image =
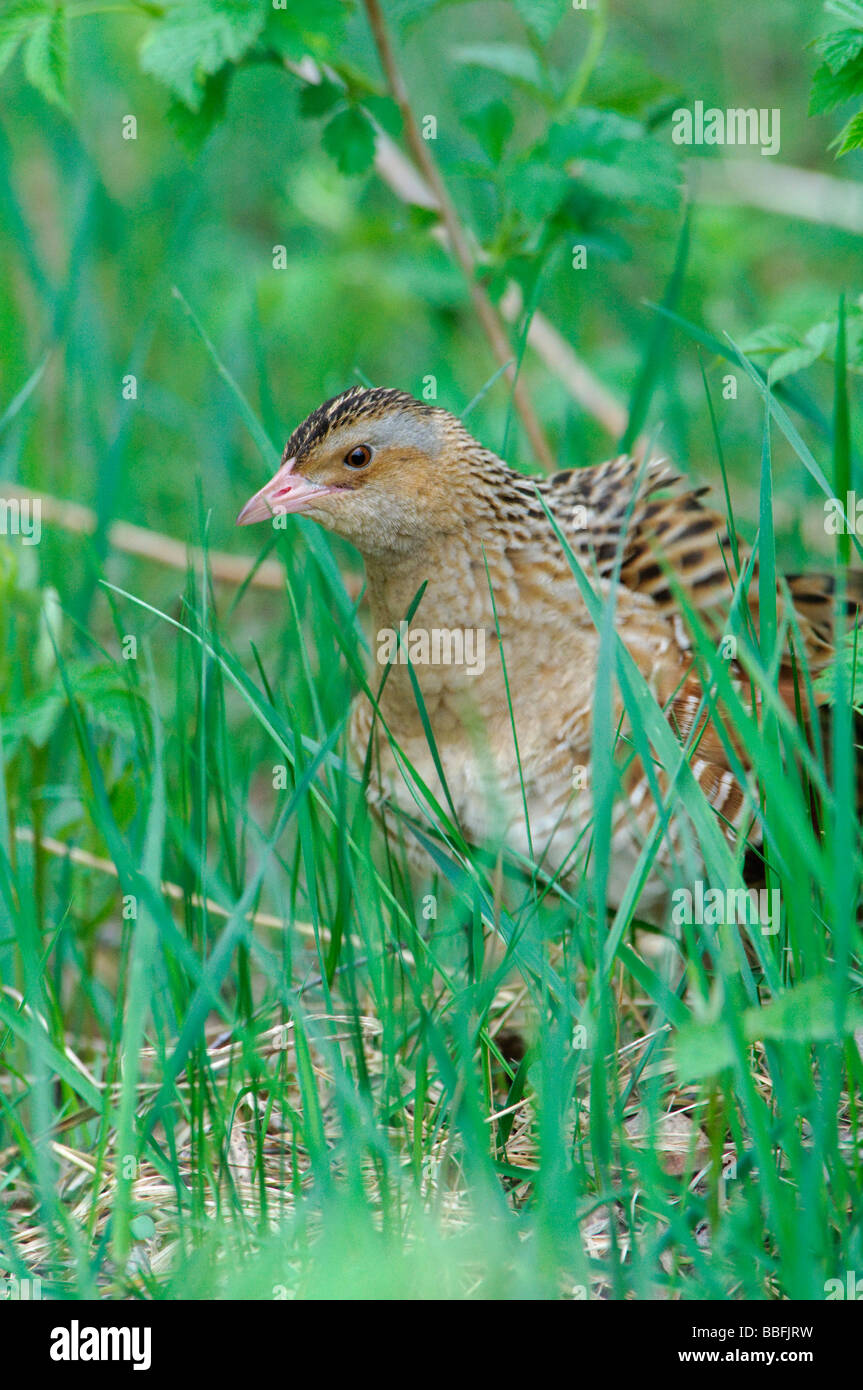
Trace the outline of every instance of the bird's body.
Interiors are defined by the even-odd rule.
[[[553,871],[578,869],[588,853],[593,812],[592,737],[600,639],[560,535],[599,596],[613,602],[616,629],[681,741],[698,734],[690,765],[731,840],[750,809],[718,731],[705,718],[690,636],[669,571],[708,630],[720,636],[726,629],[736,575],[725,522],[658,459],[645,465],[627,457],[541,479],[520,475],[475,441],[456,418],[399,392],[354,388],[317,410],[290,438],[280,473],[243,509],[242,521],[300,509],[356,544],[365,559],[374,650],[382,633],[400,633],[402,646],[426,655],[434,632],[447,634],[439,660],[407,662],[391,649],[376,718],[368,697],[359,697],[351,714],[351,739],[360,761],[374,737],[371,792],[417,816],[426,786],[471,841],[501,843]],[[615,802],[608,897],[618,902],[658,812],[645,770],[628,743],[625,711],[615,686],[611,722],[621,753],[623,795]],[[813,671],[831,655],[829,586],[816,579],[797,579],[795,616]],[[660,849],[641,900],[641,914],[656,915],[668,890],[663,878],[676,850],[673,824]],[[467,635],[474,661],[449,660]],[[757,614],[757,568],[747,594],[750,612]],[[784,664],[778,681],[789,699],[791,667]],[[369,686],[376,693],[385,669],[380,665]],[[664,775],[651,768],[654,787]]]
[[[422,583],[426,585],[408,633],[439,629],[451,634],[474,633],[473,649],[483,655],[482,663],[392,663],[379,700],[379,714],[401,755],[446,810],[451,806],[466,838],[477,843],[503,842],[523,856],[542,858],[550,870],[577,865],[587,846],[592,815],[591,735],[599,635],[579,592],[573,571],[528,478],[513,484],[512,524],[503,530],[497,517],[465,509],[458,526],[421,556],[413,555],[399,564],[370,558],[367,572],[372,634],[398,630]],[[665,699],[686,669],[669,626],[643,594],[618,592],[618,621],[641,668],[652,668],[657,697]],[[372,769],[373,791],[415,816],[421,802],[386,734],[379,735]],[[633,866],[638,844],[621,806],[615,860],[622,883]],[[364,755],[373,726],[372,703],[360,696],[354,706],[350,735],[355,749]],[[422,714],[426,715],[447,783],[443,787]],[[519,506],[529,516],[529,525],[518,526]]]

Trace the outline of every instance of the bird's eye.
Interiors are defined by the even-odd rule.
[[[363,444],[355,447],[345,456],[344,461],[345,466],[354,469],[359,469],[364,467],[370,462],[372,455],[372,449],[367,445]]]

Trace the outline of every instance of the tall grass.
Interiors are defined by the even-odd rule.
[[[439,804],[407,764],[417,799],[413,816],[386,811],[405,844],[425,850],[424,881],[368,815],[363,772],[347,759],[346,722],[352,693],[367,685],[363,628],[322,532],[299,525],[278,546],[287,571],[284,597],[263,601],[246,587],[227,608],[206,577],[192,575],[171,612],[140,591],[101,583],[102,629],[73,661],[61,642],[6,706],[0,786],[0,1152],[0,1271],[60,1296],[245,1297],[824,1297],[825,1282],[863,1264],[860,1126],[860,836],[852,788],[851,680],[835,680],[832,764],[775,696],[777,650],[794,634],[763,597],[758,642],[742,620],[751,570],[736,573],[739,656],[761,705],[756,715],[736,692],[713,641],[689,611],[707,708],[719,717],[761,833],[768,883],[782,892],[778,934],[753,933],[749,955],[736,929],[694,924],[652,933],[638,919],[638,896],[673,817],[688,827],[672,881],[690,887],[701,854],[710,886],[742,887],[743,839],[730,848],[689,767],[693,746],[681,747],[615,630],[614,594],[604,603],[571,558],[602,643],[594,716],[594,815],[585,874],[554,880],[543,864],[467,845],[451,806]],[[653,786],[662,814],[621,905],[607,913],[612,807],[621,790],[611,692],[623,692],[634,751],[667,772]],[[757,552],[762,577],[774,566],[771,430],[779,428],[803,466],[830,487],[783,407],[752,373],[765,398]],[[199,334],[269,469],[274,445],[198,324]],[[24,589],[10,582],[4,638],[6,670],[18,660],[18,623],[33,620]],[[849,477],[847,432],[837,428],[836,481]],[[844,420],[844,376],[837,372],[837,422]],[[134,661],[118,655],[128,635],[138,639]],[[208,547],[207,511],[200,508],[200,545]],[[265,652],[248,634],[271,629]]]

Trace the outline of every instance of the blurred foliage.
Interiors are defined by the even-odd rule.
[[[476,325],[462,278],[432,229],[434,215],[396,199],[371,167],[379,132],[403,145],[400,111],[385,87],[363,7],[348,0],[168,0],[164,3],[17,0],[0,8],[0,252],[11,271],[0,286],[0,403],[19,402],[0,422],[0,472],[92,505],[100,518],[93,546],[66,545],[54,530],[40,547],[43,576],[83,623],[91,609],[110,519],[118,515],[192,540],[199,530],[198,477],[212,544],[243,545],[232,524],[239,503],[264,472],[230,397],[170,293],[179,284],[278,449],[291,428],[320,400],[359,379],[420,391],[432,374],[440,403],[458,411],[492,379],[497,365]],[[689,165],[738,155],[706,148],[689,161],[669,137],[672,110],[695,100],[782,110],[782,165],[830,169],[831,116],[804,111],[812,43],[832,76],[846,76],[860,61],[855,0],[826,7],[842,28],[819,38],[823,18],[787,0],[760,6],[770,28],[762,32],[745,0],[702,7],[698,26],[681,27],[673,5],[575,10],[564,0],[504,4],[451,0],[392,0],[384,9],[414,115],[436,137],[428,142],[478,254],[479,273],[496,301],[517,281],[527,313],[538,308],[623,401],[637,402],[669,453],[702,478],[716,460],[701,376],[701,355],[715,394],[728,366],[674,327],[648,381],[643,370],[679,243]],[[824,453],[829,450],[836,303],[848,292],[848,367],[860,369],[859,238],[840,227],[734,205],[696,201],[675,312],[722,343],[727,333],[754,355]],[[520,369],[561,466],[595,462],[617,444],[528,348]],[[751,479],[760,402],[748,389],[721,405],[723,446],[743,522],[755,513]],[[478,437],[527,469],[532,463],[504,379],[497,379],[470,416]],[[780,442],[775,465],[782,560],[796,566],[807,558],[796,517],[811,487]],[[521,352],[525,317],[512,330],[513,354]],[[583,248],[587,268],[575,269],[574,248]],[[852,413],[855,475],[859,445]],[[121,394],[130,373],[137,393]]]
[[[815,41],[814,48],[823,60],[813,77],[809,111],[813,114],[829,111],[850,101],[863,102],[863,5],[857,0],[828,0],[825,9],[830,15],[842,21],[842,27],[834,28]],[[863,147],[863,108],[848,121],[833,143],[840,156]]]
[[[760,363],[769,362],[768,376],[771,383],[811,366],[816,361],[835,363],[838,323],[838,311],[830,317],[815,324],[802,334],[782,325],[767,325],[748,336],[741,344],[741,349]],[[859,300],[845,310],[847,368],[857,373],[863,372],[863,301]]]
[[[541,1126],[523,1214],[503,1223],[501,1170],[492,1170],[486,1121],[494,1100],[490,1054],[475,1068],[475,1047],[497,983],[482,973],[481,913],[498,912],[456,882],[431,927],[377,874],[364,801],[355,808],[336,746],[362,662],[359,622],[334,580],[330,542],[301,522],[277,538],[287,593],[226,590],[111,548],[108,529],[117,517],[187,541],[247,551],[256,541],[233,522],[292,428],[321,400],[360,379],[422,393],[426,379],[482,440],[528,470],[534,465],[505,380],[479,331],[466,287],[427,209],[398,201],[372,165],[381,132],[406,149],[399,110],[385,87],[363,5],[335,0],[76,0],[0,3],[0,476],[91,508],[93,534],[45,525],[37,561],[13,544],[0,550],[0,724],[8,763],[0,830],[12,840],[1,904],[19,930],[0,936],[0,973],[56,1031],[52,1041],[7,1001],[3,1024],[38,1061],[3,1117],[40,1135],[86,1103],[77,1141],[105,1174],[116,1154],[143,1153],[184,1075],[195,1142],[187,1185],[175,1152],[171,1189],[205,1231],[212,1173],[223,1173],[237,1094],[258,1094],[260,1010],[297,1008],[319,988],[356,1015],[355,977],[378,1008],[385,1032],[370,1077],[360,1029],[335,1086],[338,1157],[358,1195],[373,1155],[392,1231],[403,1230],[404,1157],[423,1176],[423,1103],[433,1082],[431,1143],[446,1115],[487,1184],[509,1256],[483,1209],[467,1249],[492,1250],[490,1288],[554,1289],[561,1269],[586,1285],[579,1223],[606,1202],[619,1153],[635,1166],[619,1213],[642,1207],[656,1227],[629,1242],[635,1282],[626,1285],[613,1234],[609,1267],[613,1292],[682,1291],[690,1267],[697,1296],[820,1295],[824,1275],[859,1264],[860,1226],[852,1142],[837,1130],[843,1020],[825,1026],[825,942],[836,945],[834,998],[844,989],[856,899],[842,876],[854,853],[801,835],[807,790],[781,795],[779,762],[764,755],[782,845],[793,844],[787,885],[796,954],[816,983],[790,992],[788,1010],[759,1016],[723,958],[727,1018],[744,1018],[735,1054],[750,1142],[741,1135],[736,1091],[709,1097],[715,1161],[707,1198],[684,1175],[678,1195],[650,1143],[632,1153],[611,1054],[620,1042],[620,999],[606,975],[606,921],[573,932],[573,915],[550,900],[530,931],[570,934],[568,971],[583,961],[596,990],[598,1040],[589,1078],[563,1012],[506,1088],[513,1112],[528,1085],[541,1093]],[[727,343],[744,343],[801,436],[777,429],[771,455],[782,564],[801,569],[812,560],[802,521],[823,516],[817,468],[859,486],[860,235],[806,204],[799,169],[835,176],[833,106],[853,95],[862,52],[852,0],[827,6],[845,37],[818,38],[821,13],[794,0],[712,0],[683,23],[678,0],[574,9],[568,0],[388,0],[384,7],[409,100],[455,204],[492,300],[519,284],[524,310],[510,331],[513,355],[561,466],[595,463],[619,445],[524,341],[536,309],[697,482],[717,475],[719,440],[741,531],[757,520],[765,401]],[[700,201],[698,169],[712,163],[733,177],[741,150],[684,152],[669,138],[672,111],[692,102],[782,111],[782,154],[750,163],[786,173],[798,207],[777,215],[734,186],[725,202]],[[661,1113],[659,1046],[683,1009],[667,984],[620,942],[637,984],[630,1027],[651,1044],[632,1063]],[[109,1194],[113,1232],[104,1239],[93,1204],[94,1266],[153,1229],[124,1178]],[[201,1044],[216,999],[243,1055],[218,1095]],[[260,890],[281,921],[333,928],[325,959],[298,932],[252,933],[243,914]],[[137,1132],[135,1058],[146,1039],[167,1077]],[[694,1075],[724,1050],[728,1036],[707,1011],[681,1054]],[[31,1159],[42,1208],[63,1230],[52,1145],[37,1143]],[[327,1173],[314,1076],[301,1095],[307,1152]],[[97,1039],[100,1093],[64,1057],[65,1038]],[[745,1178],[756,1165],[767,1186],[744,1180],[726,1196],[719,1158],[729,1125]],[[200,1243],[192,1252],[207,1280],[252,1277],[245,1258],[213,1259]],[[420,1121],[411,1153],[393,1145],[407,1080]],[[747,1049],[785,1047],[767,1085],[751,1087]],[[43,853],[42,836],[63,838],[118,874]],[[811,119],[805,110],[814,40],[822,63]],[[842,192],[862,167],[845,129]],[[707,1258],[695,1236],[712,1206],[717,1242]],[[95,1278],[73,1230],[75,1287]],[[577,1084],[592,1124],[564,1126]],[[693,940],[689,959],[707,1000],[706,953]],[[459,985],[442,996],[429,942]],[[141,902],[140,916],[119,918],[117,886]],[[159,888],[163,876],[180,885],[176,921]],[[835,1050],[803,1063],[803,1045],[826,1040]],[[273,779],[274,759],[291,769],[287,798]],[[801,1114],[817,1136],[810,1154],[799,1145]],[[823,889],[824,922],[813,918],[811,883]],[[1,1223],[33,1206],[0,1203]],[[319,1282],[346,1264],[340,1244]],[[129,635],[140,643],[140,662],[123,660]],[[355,1238],[337,1210],[328,1229]],[[645,1029],[645,989],[659,1026]],[[415,964],[400,974],[405,943]]]

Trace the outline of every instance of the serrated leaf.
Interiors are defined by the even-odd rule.
[[[363,106],[379,124],[386,133],[396,140],[400,135],[402,128],[402,116],[397,104],[390,96],[371,94],[364,97],[362,102]]]
[[[843,129],[833,143],[837,147],[837,156],[841,156],[853,150],[863,148],[863,111],[859,111]]]
[[[515,7],[526,27],[543,43],[547,42],[570,7],[567,0],[515,0]]]
[[[549,155],[553,162],[561,163],[567,160],[616,154],[625,144],[644,138],[644,128],[639,121],[621,116],[612,111],[587,108],[580,108],[568,120],[552,125],[548,138]]]
[[[801,339],[790,327],[780,324],[762,326],[743,339],[740,345],[742,350],[748,355],[770,352],[775,353],[785,352],[801,345]]]
[[[647,135],[641,123],[606,110],[579,109],[568,121],[551,126],[548,142],[548,158],[553,167],[567,167],[580,184],[607,199],[638,203],[669,209],[678,205],[679,197],[677,164],[673,152],[667,144]]]
[[[198,109],[194,111],[177,98],[172,98],[167,111],[167,119],[177,137],[190,153],[197,154],[203,146],[217,123],[222,120],[226,107],[228,90],[233,69],[227,66],[219,72],[207,78],[204,84],[202,100]]]
[[[24,50],[24,63],[26,76],[32,85],[50,102],[61,107],[66,107],[66,87],[68,67],[68,41],[65,10],[61,7],[43,16],[32,29]]]
[[[20,742],[25,739],[35,747],[40,748],[45,746],[53,733],[66,706],[65,695],[54,688],[25,700],[14,712],[4,715],[2,734],[7,755],[12,753]]]
[[[301,114],[306,118],[317,118],[330,112],[336,105],[345,100],[345,91],[343,87],[324,78],[320,83],[307,83],[300,92],[299,103]]]
[[[829,33],[816,40],[814,47],[833,74],[837,73],[857,56],[863,49],[863,30],[847,29]]]
[[[264,28],[265,12],[261,5],[250,5],[242,0],[174,0],[163,16],[149,29],[141,45],[140,62],[142,69],[164,84],[193,111],[197,111],[203,103],[205,78],[219,71],[227,62],[238,62],[256,41]]]
[[[23,40],[31,34],[43,19],[50,16],[50,9],[45,0],[20,0],[0,15],[0,73],[4,70],[14,56]]]
[[[549,90],[548,81],[538,58],[530,49],[506,43],[488,43],[461,46],[455,50],[453,55],[456,61],[467,66],[477,66],[489,71],[496,72],[543,94],[547,94]]]
[[[861,54],[838,73],[832,73],[826,63],[821,65],[816,71],[813,77],[809,103],[809,114],[814,115],[826,112],[845,102],[863,94],[863,51]]]
[[[818,976],[798,984],[763,1007],[746,1009],[743,1020],[744,1032],[748,1040],[782,1040],[804,1042],[837,1040],[835,983],[825,976]],[[847,1001],[843,1023],[843,1035],[858,1027],[863,1021],[863,1011],[859,998],[855,996]]]
[[[843,672],[842,687],[843,699],[846,692],[851,691],[851,700],[855,708],[859,709],[863,708],[863,664],[860,647],[861,635],[859,629],[855,627],[843,634],[838,650],[838,659],[831,662],[830,666],[817,677],[814,683],[815,692],[825,695],[831,701],[835,699],[839,661]],[[849,508],[849,518],[853,524],[856,519],[853,513]]]
[[[530,161],[523,164],[519,161],[519,167],[506,179],[510,199],[523,218],[536,224],[541,223],[560,206],[570,190],[572,183],[570,176],[563,170],[543,161]]]
[[[803,346],[791,350],[776,357],[769,367],[768,372],[768,382],[772,384],[808,367],[818,359],[819,353],[810,346]]]
[[[108,665],[90,666],[78,661],[69,661],[66,666],[66,676],[75,699],[84,709],[95,724],[123,737],[133,737],[135,730],[133,707],[143,711],[146,707],[141,697],[131,692],[115,667]],[[10,754],[23,739],[36,747],[45,747],[69,705],[65,687],[59,677],[50,687],[24,700],[15,711],[3,716],[3,739]]]
[[[582,184],[607,198],[634,204],[642,204],[668,210],[677,206],[680,196],[676,164],[672,153],[666,146],[645,140],[634,145],[622,148],[614,160],[584,160],[579,162],[577,176]]]
[[[767,325],[750,334],[741,344],[742,350],[749,356],[772,356],[768,372],[769,379],[772,383],[807,367],[817,360],[831,362],[835,360],[837,323],[835,315],[814,325],[801,336],[785,325]],[[853,305],[847,310],[846,323],[847,368],[859,372],[863,366],[863,313],[858,305]]]
[[[659,112],[667,101],[669,114],[683,103],[680,91],[648,67],[635,60],[629,52],[623,54],[612,49],[603,59],[602,67],[592,74],[589,87],[591,105],[596,108],[611,109],[624,116],[639,116],[648,112]],[[578,99],[576,105],[580,104],[580,81],[573,78],[572,89]]]
[[[841,20],[845,21],[847,25],[853,28],[863,28],[863,4],[858,0],[827,0],[825,7],[826,11]]]
[[[121,736],[132,737],[135,730],[133,710],[136,706],[142,711],[145,707],[142,697],[130,691],[119,671],[112,665],[101,665],[80,671],[71,682],[74,697],[81,703],[94,723]]]
[[[796,985],[764,1006],[748,1008],[743,1014],[742,1029],[744,1041],[749,1044],[759,1041],[794,1041],[802,1043],[840,1041],[837,1025],[833,982],[821,975]],[[711,1022],[694,1022],[683,1025],[676,1033],[673,1046],[679,1080],[694,1081],[712,1075],[733,1065],[737,1056],[732,1036],[725,1022],[717,1019]],[[851,1032],[863,1022],[863,1010],[858,997],[847,1000],[841,1032],[841,1037]]]
[[[266,47],[273,49],[282,56],[293,61],[299,61],[310,54],[323,60],[338,50],[343,41],[347,19],[347,7],[339,0],[285,0],[282,8],[272,7],[262,35],[262,41]]]
[[[373,163],[375,150],[374,130],[366,116],[357,107],[350,107],[334,115],[324,128],[322,139],[323,147],[335,160],[342,172],[349,175],[363,172]]]

